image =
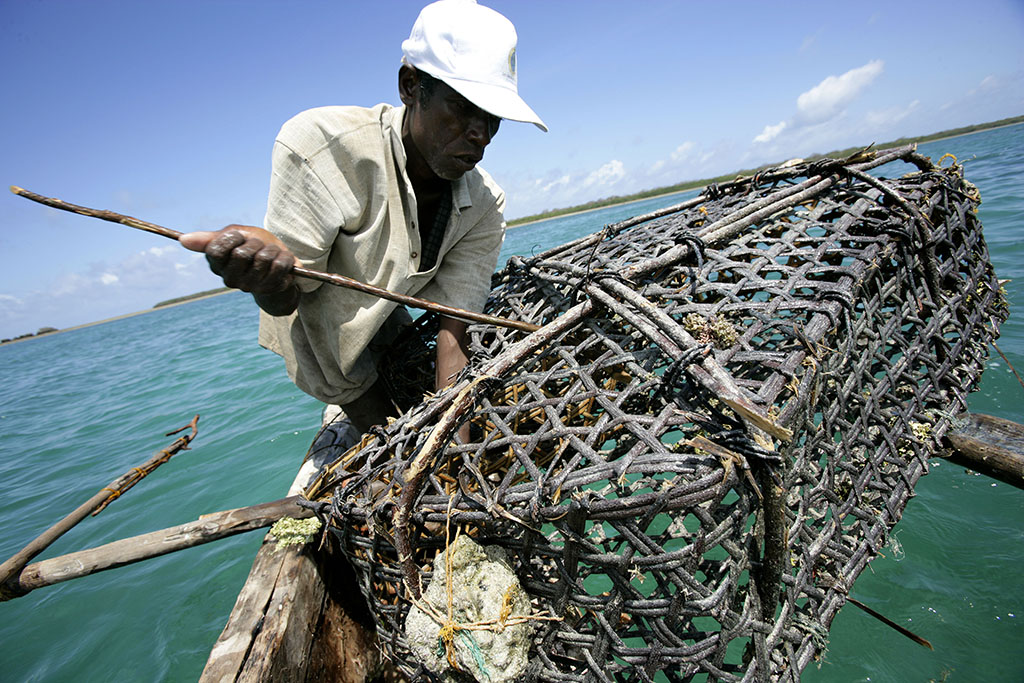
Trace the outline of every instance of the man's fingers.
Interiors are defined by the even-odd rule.
[[[205,251],[206,247],[212,239],[218,235],[218,232],[208,231],[197,231],[181,235],[178,240],[184,247],[192,251],[201,252]]]
[[[267,275],[270,282],[273,282],[276,288],[284,289],[289,287],[293,284],[294,277],[292,273],[293,268],[298,262],[290,252],[284,251],[280,251],[270,263]]]
[[[251,266],[248,272],[244,274],[244,283],[238,288],[260,294],[266,288],[272,289],[278,284],[267,277],[271,269],[271,265],[276,257],[280,254],[280,248],[273,244],[263,246],[254,253],[251,260]],[[245,246],[251,243],[255,244],[256,240],[250,240]]]
[[[240,234],[236,233],[237,239],[229,239],[227,234],[223,240],[224,256],[218,259],[220,270],[219,274],[223,277],[225,284],[248,292],[252,285],[254,258],[264,246],[262,242],[256,239],[246,239]],[[211,249],[207,250],[208,260],[211,256]],[[221,246],[217,240],[213,246]],[[215,267],[212,260],[211,267]],[[236,242],[242,240],[240,244]]]

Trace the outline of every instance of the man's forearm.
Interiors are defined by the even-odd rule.
[[[441,317],[437,341],[437,355],[435,384],[437,389],[439,390],[450,384],[466,365],[468,361],[468,356],[466,344],[466,323],[451,318]]]
[[[466,366],[468,362],[467,326],[464,322],[441,316],[437,341],[436,376],[436,389],[439,391],[450,384]],[[470,425],[467,421],[459,428],[458,437],[462,443],[468,443],[470,439]]]

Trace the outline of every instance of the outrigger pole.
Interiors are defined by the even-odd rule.
[[[11,579],[18,576],[29,561],[89,515],[95,516],[139,481],[180,451],[189,449],[189,445],[197,434],[197,426],[199,418],[198,413],[189,424],[165,435],[171,436],[187,429],[192,430],[177,439],[172,445],[153,456],[142,466],[133,468],[96,493],[88,500],[31,542],[16,554],[0,565],[0,601],[7,599],[5,585]]]
[[[0,602],[23,596],[35,589],[113,569],[242,533],[270,526],[284,517],[300,519],[314,516],[312,510],[299,506],[300,496],[296,495],[271,502],[202,515],[195,521],[131,537],[27,565],[0,583]]]

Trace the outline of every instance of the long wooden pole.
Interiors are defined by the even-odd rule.
[[[90,514],[97,514],[110,503],[179,451],[188,449],[188,445],[196,435],[199,414],[187,425],[166,435],[170,436],[190,428],[191,432],[177,439],[172,445],[153,456],[142,466],[133,468],[110,483],[73,511],[48,529],[0,566],[0,587],[23,569],[28,562]]]
[[[517,330],[530,333],[540,329],[537,325],[457,308],[402,294],[364,283],[348,277],[314,270],[295,265],[292,271],[294,275],[366,293],[384,299],[412,307],[471,322],[478,322]],[[10,186],[10,190],[15,194],[50,207],[124,225],[176,240],[184,233],[112,211],[95,209],[74,204],[55,198],[43,196],[16,186]]]
[[[312,510],[298,506],[299,495],[267,503],[203,515],[196,521],[117,541],[32,564],[0,584],[0,602],[23,596],[35,589],[141,561],[241,533],[269,526],[283,517],[305,518],[313,515]]]

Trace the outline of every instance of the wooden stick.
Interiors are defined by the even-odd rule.
[[[172,445],[150,458],[144,465],[130,470],[116,479],[27,545],[20,551],[0,566],[0,587],[25,567],[28,562],[90,514],[96,514],[151,472],[181,450],[187,450],[189,444],[196,435],[199,415],[196,415],[188,425],[167,434],[168,437],[191,427],[191,433],[178,438]]]
[[[348,277],[309,269],[299,266],[294,266],[292,271],[295,276],[316,280],[365,293],[394,302],[466,321],[484,323],[531,333],[539,329],[539,326],[521,321],[517,321],[449,306],[402,294],[364,283]],[[16,186],[10,186],[10,190],[15,194],[50,207],[124,225],[177,240],[183,233],[129,216],[106,210],[100,210],[73,204],[59,199],[43,196]]]
[[[20,574],[12,577],[0,584],[0,602],[20,597],[38,588],[123,566],[234,535],[269,526],[283,517],[305,518],[313,515],[313,511],[296,505],[301,496],[294,496],[267,503],[203,515],[196,521],[113,542],[93,548],[42,561],[25,567]]]
[[[990,343],[997,352],[999,354],[1010,369],[1021,385],[1024,389],[1024,381],[1018,373],[1007,357],[1001,350],[996,343],[993,341]]]
[[[934,648],[929,641],[887,618],[863,603],[851,597],[846,596],[846,601],[856,606],[870,615],[922,646],[934,651]]]

